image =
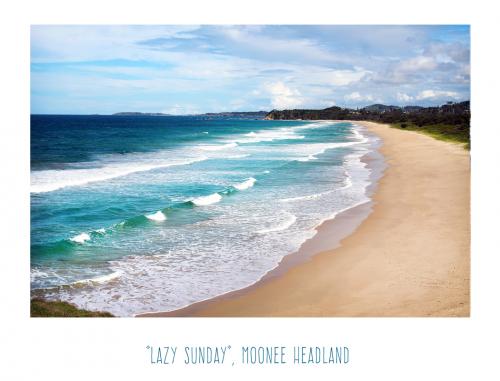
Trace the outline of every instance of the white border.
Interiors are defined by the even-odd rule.
[[[499,242],[496,222],[500,215],[498,197],[500,193],[498,160],[499,128],[494,117],[499,101],[496,92],[500,89],[498,77],[498,13],[491,4],[460,1],[421,1],[410,3],[395,1],[339,2],[310,0],[293,5],[291,1],[182,1],[174,4],[166,1],[147,1],[133,2],[92,0],[88,1],[21,1],[2,6],[2,57],[1,61],[2,107],[0,150],[2,169],[0,280],[1,331],[0,342],[0,378],[8,380],[152,379],[192,379],[196,378],[247,379],[293,376],[315,379],[372,379],[397,380],[498,378],[499,372],[496,366],[499,306],[498,300]],[[356,24],[362,23],[424,24],[472,24],[472,206],[472,317],[463,319],[439,318],[399,318],[347,319],[343,318],[283,319],[29,319],[29,292],[29,25],[38,23],[135,24],[250,23],[255,24],[279,23]],[[183,367],[150,366],[145,356],[145,346],[149,344],[176,345],[230,344],[234,346],[253,343],[259,345],[348,345],[351,349],[351,362],[348,366],[320,367],[269,366],[243,368]]]

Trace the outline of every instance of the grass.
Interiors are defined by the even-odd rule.
[[[69,303],[61,301],[47,301],[39,298],[31,299],[30,311],[31,317],[113,317],[113,315],[107,312],[97,312],[80,309]]]
[[[469,127],[444,124],[437,124],[418,126],[411,123],[396,123],[391,125],[391,127],[399,129],[420,132],[428,135],[439,140],[463,144],[465,149],[470,150],[470,142]]]

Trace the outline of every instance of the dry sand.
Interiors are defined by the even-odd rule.
[[[470,316],[470,157],[468,152],[458,145],[437,140],[422,134],[390,128],[384,125],[368,122],[355,122],[365,126],[384,140],[381,150],[388,166],[373,197],[373,211],[351,235],[341,241],[340,247],[320,252],[305,262],[291,267],[284,273],[245,289],[171,313],[146,314],[146,316],[392,316]],[[328,234],[320,226],[318,236]]]

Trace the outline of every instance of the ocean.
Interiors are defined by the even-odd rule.
[[[377,138],[369,134],[360,126],[347,122],[313,121],[281,121],[209,118],[193,116],[107,116],[31,115],[31,294],[71,302],[85,309],[108,311],[118,316],[132,316],[139,313],[172,310],[253,284],[278,264],[283,257],[298,250],[302,243],[314,236],[318,225],[342,211],[369,201],[370,171],[361,158],[376,147]]]

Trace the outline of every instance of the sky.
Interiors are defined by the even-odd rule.
[[[470,30],[468,26],[391,26],[273,25],[137,26],[91,26],[33,25],[31,29],[31,114],[108,114],[125,111],[158,112],[181,115],[210,112],[247,111],[299,108],[323,108],[337,106],[354,108],[376,103],[396,105],[439,105],[447,102],[468,100],[470,96]]]

